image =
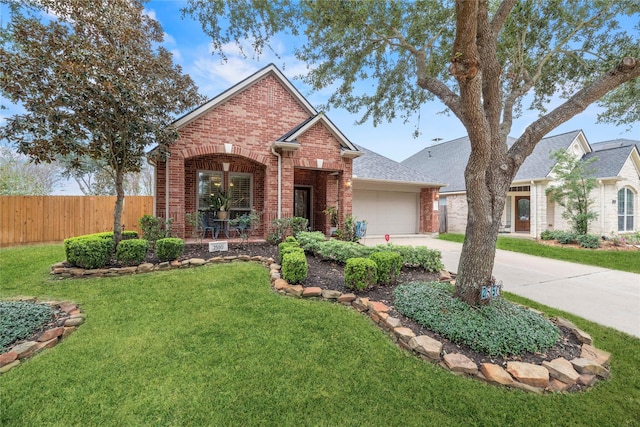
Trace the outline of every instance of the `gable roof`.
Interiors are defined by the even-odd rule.
[[[632,155],[634,148],[640,151],[640,141],[625,139],[618,139],[592,144],[593,152],[587,154],[583,159],[586,160],[593,158],[597,159],[593,164],[594,171],[593,175],[597,178],[610,178],[618,176],[628,158]]]
[[[321,112],[305,120],[292,129],[288,132],[277,139],[277,142],[293,143],[297,143],[297,138],[319,122],[323,124],[335,137],[343,148],[350,151],[358,151],[358,148],[352,143],[349,140],[326,116],[323,112]]]
[[[470,141],[468,137],[463,137],[454,140],[427,147],[401,162],[405,166],[438,177],[439,181],[447,183],[440,192],[463,192],[467,190],[464,179],[464,173],[471,151]],[[545,178],[550,172],[555,162],[549,157],[550,152],[562,148],[566,149],[583,131],[578,130],[545,138],[539,142],[520,168],[513,181],[520,181]],[[506,142],[510,148],[515,142],[516,138],[508,137]]]
[[[212,109],[230,99],[240,92],[248,88],[268,75],[273,75],[282,85],[312,117],[318,113],[306,99],[291,83],[275,65],[272,63],[265,67],[198,107],[177,119],[173,123],[178,129],[186,125]]]
[[[435,186],[442,187],[444,184],[432,177],[410,168],[361,146],[355,146],[365,155],[353,160],[353,170],[352,175],[354,180],[360,180],[384,182],[395,182],[407,184],[419,184],[423,186]]]

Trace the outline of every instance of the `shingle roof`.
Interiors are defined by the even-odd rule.
[[[468,137],[463,137],[451,141],[428,147],[406,159],[401,164],[408,167],[436,177],[439,181],[447,183],[447,187],[442,187],[441,192],[454,192],[465,191],[464,173],[470,154],[470,142]],[[548,137],[541,140],[532,153],[525,161],[513,180],[526,180],[544,178],[549,174],[554,162],[548,155],[559,148],[567,148],[575,139],[581,131],[578,130],[559,135]],[[510,147],[517,139],[508,136],[507,143]]]
[[[394,181],[408,183],[423,183],[432,185],[442,183],[442,179],[437,179],[410,168],[359,145],[355,146],[365,154],[353,160],[353,175],[354,179],[374,180],[385,181]]]
[[[593,152],[586,155],[583,160],[594,158],[598,159],[593,164],[595,178],[601,178],[614,177],[618,175],[633,149],[634,145],[640,150],[640,141],[624,139],[614,140],[591,144]]]

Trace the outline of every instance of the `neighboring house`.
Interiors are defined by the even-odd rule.
[[[150,161],[155,167],[155,215],[173,220],[173,231],[180,237],[190,236],[192,231],[185,221],[185,214],[206,209],[210,204],[210,196],[226,191],[230,196],[229,218],[254,210],[262,214],[260,225],[253,236],[266,236],[272,219],[298,216],[308,218],[311,229],[330,233],[329,217],[323,212],[329,207],[337,207],[341,221],[355,211],[358,219],[371,221],[368,234],[407,232],[413,233],[437,231],[438,227],[434,202],[438,196],[438,185],[431,180],[392,161],[379,156],[371,163],[374,167],[385,162],[384,174],[360,172],[353,174],[360,156],[373,158],[376,154],[355,145],[322,113],[317,112],[283,74],[272,63],[174,122],[180,134],[178,140],[166,149],[154,148],[149,154]],[[408,183],[394,178],[394,168],[406,175]],[[387,206],[396,203],[395,194],[412,195],[397,201],[399,207]],[[379,216],[379,208],[389,209],[391,214],[386,217]]]
[[[590,195],[596,201],[592,208],[598,212],[598,219],[590,224],[589,232],[604,235],[637,231],[640,214],[640,168],[639,141],[619,140],[590,145],[582,131],[574,131],[542,139],[520,168],[507,195],[500,232],[521,233],[537,237],[545,230],[568,230],[569,226],[562,216],[563,209],[546,196],[545,190],[553,181],[552,171],[555,161],[549,156],[554,150],[563,149],[583,159],[598,158],[593,164],[594,175],[598,180],[598,186]],[[467,214],[466,188],[464,180],[464,172],[470,153],[470,145],[468,136],[425,148],[402,162],[404,166],[436,176],[438,181],[447,183],[440,191],[441,219],[441,231],[465,233]],[[514,138],[509,137],[507,142],[510,147],[515,142]]]

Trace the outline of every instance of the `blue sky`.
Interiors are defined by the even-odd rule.
[[[250,44],[245,45],[245,50],[250,53],[248,58],[243,57],[235,45],[224,46],[228,61],[224,64],[220,57],[211,53],[210,40],[202,31],[200,24],[189,16],[182,18],[180,10],[187,3],[183,0],[154,0],[145,4],[145,11],[160,22],[165,32],[164,46],[173,53],[175,62],[181,65],[184,71],[192,77],[200,89],[200,93],[210,99],[270,63],[277,65],[294,85],[314,106],[319,107],[325,103],[331,92],[331,87],[314,93],[300,80],[295,77],[306,72],[307,66],[295,58],[293,50],[298,40],[282,36],[275,39],[273,46],[276,53],[266,49],[258,60],[252,59]],[[338,109],[330,109],[326,114],[351,141],[397,161],[401,161],[429,145],[434,145],[437,138],[442,142],[465,136],[466,132],[461,123],[452,115],[443,115],[444,105],[436,101],[423,106],[420,113],[419,127],[421,134],[417,139],[412,136],[419,119],[414,116],[408,124],[398,120],[392,123],[383,123],[376,127],[370,122],[360,125],[354,125],[360,116]],[[629,132],[628,128],[605,124],[596,124],[596,118],[599,108],[593,104],[586,111],[554,130],[551,134],[558,134],[582,128],[591,143],[619,138],[640,139],[640,124],[635,124]],[[511,136],[518,137],[526,126],[538,116],[536,112],[525,110],[523,116],[514,122]],[[60,194],[80,194],[76,186],[71,182]],[[12,112],[2,111],[0,115],[7,116]]]

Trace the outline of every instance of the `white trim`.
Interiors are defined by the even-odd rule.
[[[361,153],[346,137],[323,113],[319,113],[314,117],[286,138],[283,142],[294,142],[301,135],[308,131],[313,126],[320,121],[324,124],[339,142],[342,147],[345,147],[352,151],[359,153]]]
[[[425,182],[417,182],[394,180],[375,179],[363,178],[359,178],[355,176],[352,176],[353,182],[363,182],[378,183],[399,184],[405,186],[430,187],[441,188],[446,184],[437,183]],[[450,192],[446,194],[451,194]]]
[[[317,111],[313,107],[274,64],[270,64],[265,67],[209,101],[178,119],[173,123],[178,129],[195,120],[212,109],[232,98],[242,91],[248,88],[265,77],[270,74],[274,75],[291,94],[310,115],[316,115]]]

